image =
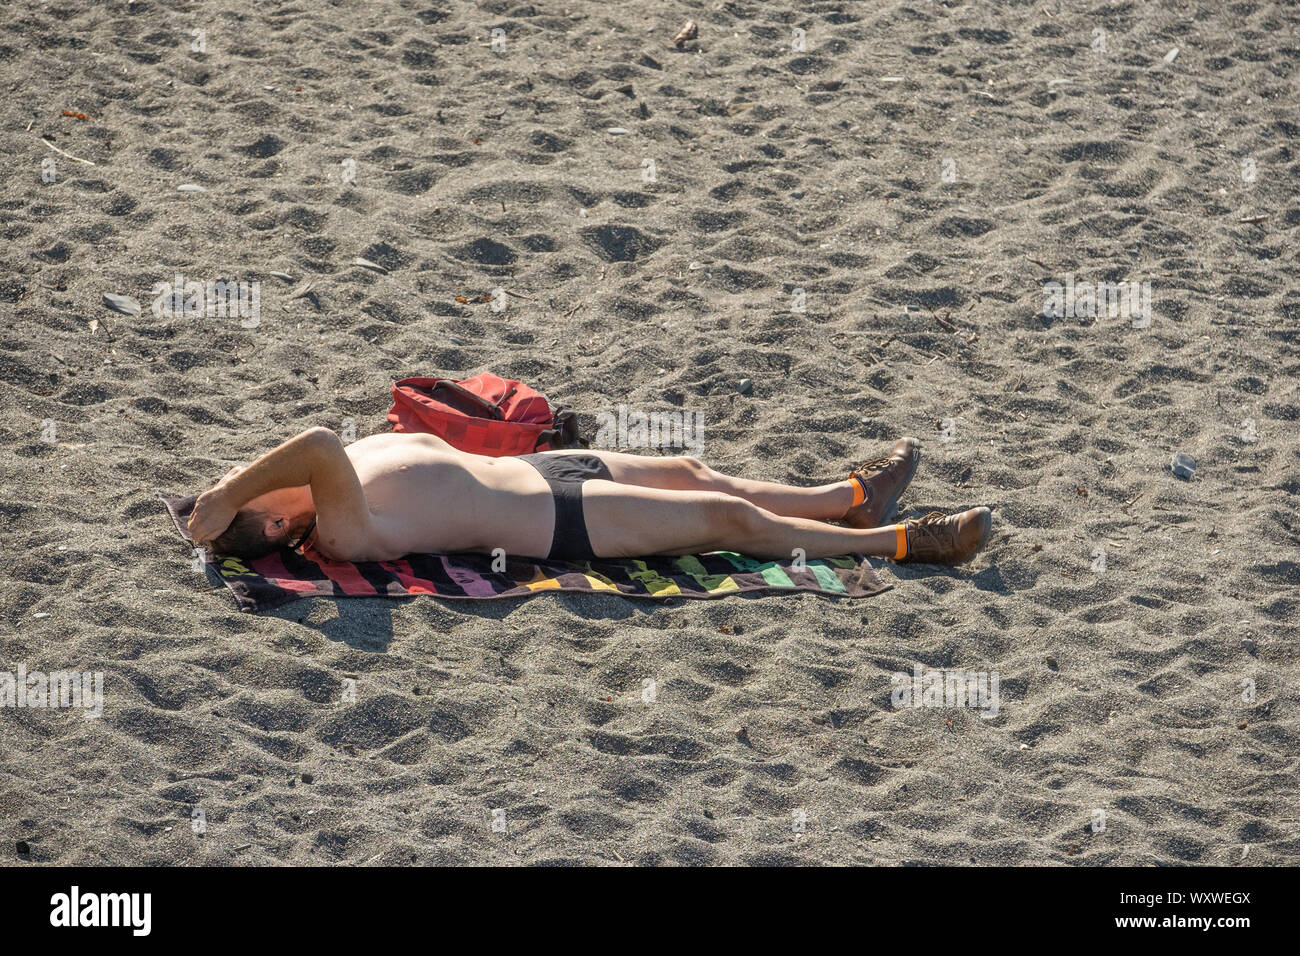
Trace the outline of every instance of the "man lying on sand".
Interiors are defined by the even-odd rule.
[[[645,457],[609,451],[553,451],[501,459],[465,453],[430,434],[389,433],[365,438],[345,447],[331,430],[315,427],[286,442],[244,469],[235,469],[196,501],[189,523],[192,538],[219,553],[250,559],[309,541],[327,558],[352,561],[394,560],[410,553],[491,552],[499,547],[512,556],[574,560],[697,553],[726,549],[765,559],[789,559],[798,548],[809,558],[855,553],[906,561],[954,564],[968,560],[985,544],[992,523],[989,508],[977,508],[947,517],[937,512],[901,524],[885,525],[920,461],[920,443],[909,437],[898,441],[889,457],[867,463],[844,480],[816,487],[797,487],[722,475],[692,457]]]

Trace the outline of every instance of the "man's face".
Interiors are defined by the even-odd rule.
[[[277,489],[251,499],[242,507],[260,512],[266,516],[264,533],[269,540],[284,544],[294,541],[305,532],[315,517],[315,510],[309,487],[301,487]]]

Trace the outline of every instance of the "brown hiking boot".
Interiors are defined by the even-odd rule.
[[[868,462],[851,473],[850,478],[860,477],[866,485],[866,498],[862,503],[850,509],[841,520],[852,528],[867,529],[879,527],[891,518],[896,510],[898,499],[913,477],[920,460],[920,443],[916,438],[904,437],[896,443],[890,456]]]
[[[932,512],[921,518],[906,521],[907,555],[901,559],[895,559],[900,563],[961,564],[974,556],[986,543],[991,530],[991,511],[986,507],[978,507],[958,514],[947,516],[940,512]]]

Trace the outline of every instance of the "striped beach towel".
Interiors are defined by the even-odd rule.
[[[460,599],[524,597],[555,591],[577,591],[656,599],[681,598],[704,599],[754,592],[778,593],[811,592],[831,597],[860,598],[872,596],[890,588],[864,556],[854,555],[797,562],[760,560],[727,551],[672,558],[609,559],[575,562],[512,559],[473,554],[413,554],[392,562],[332,562],[311,549],[305,552],[285,549],[250,562],[224,556],[209,565],[230,589],[242,611],[257,612],[305,597],[404,597],[422,595]],[[195,498],[162,498],[182,538],[193,544],[185,526]]]

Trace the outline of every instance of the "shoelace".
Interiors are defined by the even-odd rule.
[[[921,518],[908,522],[912,530],[919,532],[925,539],[942,544],[948,543],[939,541],[940,533],[951,534],[951,528],[944,526],[949,515],[936,511],[928,513]],[[913,545],[909,540],[909,552],[913,550]]]
[[[867,473],[877,469],[883,470],[893,459],[889,457],[885,457],[866,462],[858,468],[851,472],[850,477],[867,477]]]
[[[949,516],[943,512],[935,511],[926,514],[921,519],[915,519],[918,525],[927,526],[938,524],[946,520]]]

